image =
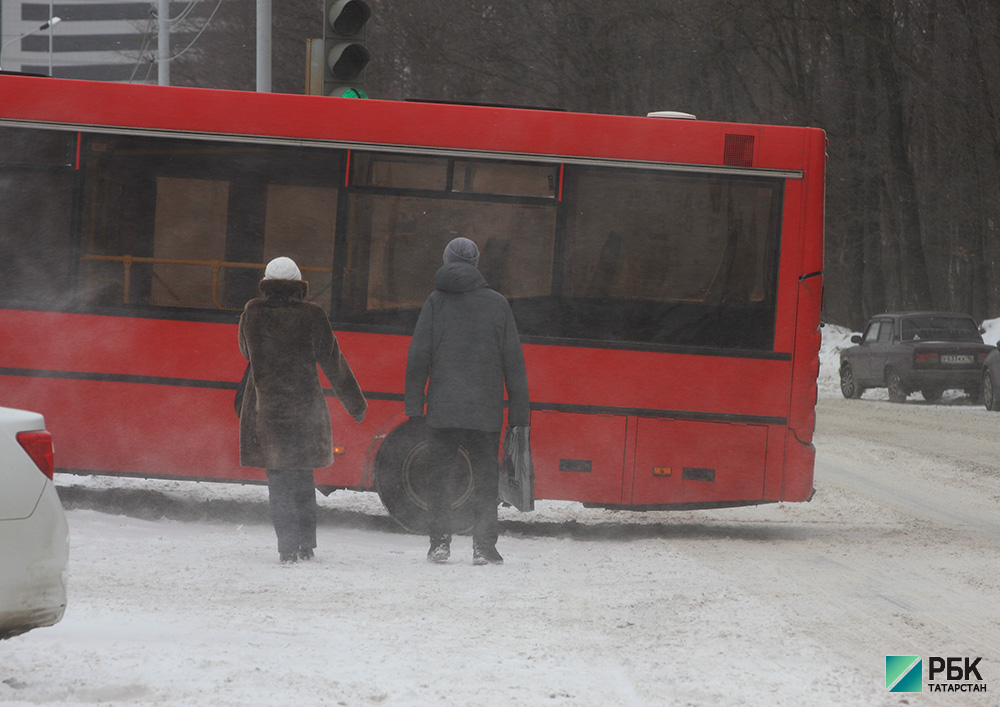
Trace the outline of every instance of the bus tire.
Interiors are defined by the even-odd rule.
[[[381,500],[391,517],[405,529],[416,534],[428,533],[427,454],[427,428],[423,419],[410,419],[393,430],[382,444],[375,459],[375,486]],[[464,533],[473,526],[472,502],[473,479],[467,453],[460,447],[459,463],[452,471],[452,533]]]

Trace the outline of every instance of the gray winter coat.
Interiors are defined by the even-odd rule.
[[[405,388],[405,410],[409,417],[423,416],[425,400],[427,425],[436,428],[457,428],[496,432],[502,429],[505,385],[509,402],[508,424],[525,426],[529,424],[529,403],[526,370],[518,332],[510,306],[503,296],[489,287],[476,267],[468,263],[454,262],[440,268],[434,277],[435,290],[425,302],[416,325],[408,355]]]
[[[322,368],[334,391],[349,414],[357,415],[365,411],[367,403],[348,363],[342,354],[326,314],[320,306],[302,301],[307,291],[307,282],[292,280],[263,280],[259,286],[264,297],[248,301],[239,322],[239,344],[242,355],[250,361],[251,369],[240,414],[240,462],[242,466],[272,469],[317,469],[333,464],[332,431],[328,405],[320,383],[317,364]]]

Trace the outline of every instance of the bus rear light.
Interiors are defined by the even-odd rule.
[[[45,430],[39,431],[21,432],[16,435],[17,440],[43,474],[51,480],[54,472],[54,458],[51,433]]]
[[[755,138],[753,135],[736,134],[725,134],[723,164],[727,166],[744,167],[752,167],[754,150]]]
[[[337,456],[344,455],[346,454],[346,447],[342,446],[333,446],[333,454]]]
[[[932,365],[939,363],[939,356],[935,353],[915,352],[914,359],[915,364]]]

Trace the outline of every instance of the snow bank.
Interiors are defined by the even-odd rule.
[[[853,345],[850,339],[853,334],[858,333],[841,326],[830,324],[826,324],[821,328],[822,340],[820,351],[820,368],[817,383],[819,396],[834,395],[840,396],[839,373],[840,351]]]

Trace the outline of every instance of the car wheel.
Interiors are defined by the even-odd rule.
[[[907,394],[898,375],[893,368],[888,368],[885,375],[887,385],[889,398],[891,402],[901,403],[906,401]]]
[[[426,425],[423,419],[412,419],[397,427],[381,445],[375,461],[375,485],[381,501],[393,519],[408,531],[419,534],[427,533],[429,516],[427,437]],[[467,453],[460,447],[459,462],[450,472],[452,533],[467,532],[473,525],[472,501],[473,487],[473,476]]]
[[[848,399],[855,399],[860,398],[864,390],[857,382],[849,365],[846,364],[841,367],[840,374],[840,386],[843,396]]]
[[[926,388],[920,390],[925,400],[929,402],[936,402],[940,400],[944,390],[940,388]]]
[[[983,374],[982,385],[982,401],[986,409],[992,411],[1000,411],[1000,393],[994,380],[991,372],[987,371]]]

